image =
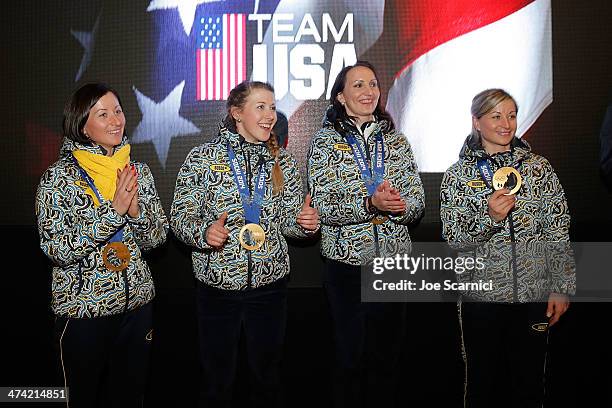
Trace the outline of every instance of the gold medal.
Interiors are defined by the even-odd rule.
[[[388,217],[384,216],[376,216],[371,222],[375,225],[380,225],[384,223],[388,220]]]
[[[520,189],[522,182],[522,178],[519,172],[515,168],[511,167],[502,167],[496,171],[493,177],[493,186],[494,190],[507,189],[511,191],[505,195],[511,195],[516,193]]]
[[[242,247],[248,250],[255,250],[261,248],[265,240],[265,233],[262,227],[258,224],[250,223],[243,226],[239,233],[239,240]]]
[[[115,272],[119,272],[127,268],[129,264],[131,257],[130,251],[126,245],[122,242],[115,241],[107,244],[104,248],[102,254],[104,265],[110,270]]]

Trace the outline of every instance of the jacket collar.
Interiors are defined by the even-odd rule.
[[[474,137],[470,134],[466,139],[460,152],[459,157],[463,159],[472,160],[476,161],[482,159],[492,159],[501,164],[510,166],[524,160],[527,156],[531,154],[531,147],[525,140],[515,137],[512,139],[510,146],[510,151],[498,153],[490,155],[483,148],[479,138]]]
[[[267,159],[268,152],[268,148],[266,142],[251,143],[245,140],[243,136],[225,126],[222,123],[219,128],[219,135],[221,139],[222,143],[226,144],[228,141],[232,148],[236,151],[247,151],[252,153],[265,154]]]
[[[100,147],[100,146],[89,143],[90,144],[83,144],[72,140],[64,136],[58,157],[63,158],[71,155],[73,151],[78,150],[82,150],[95,154],[105,155]],[[124,135],[120,144],[115,147],[114,152],[128,143],[128,139],[126,135]]]
[[[348,134],[359,135],[368,140],[371,136],[381,132],[384,134],[388,132],[389,124],[386,120],[375,118],[375,121],[365,122],[358,127],[352,120],[337,121],[333,123],[324,120],[324,126],[331,127],[339,134],[345,138]]]

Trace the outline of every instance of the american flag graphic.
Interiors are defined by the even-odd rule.
[[[231,89],[246,79],[246,14],[223,14],[214,16],[203,16],[198,19],[196,28],[198,35],[196,44],[197,88],[196,96],[197,100],[226,100]]]

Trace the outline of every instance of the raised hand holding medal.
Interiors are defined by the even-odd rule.
[[[494,173],[492,182],[494,190],[507,189],[510,191],[505,195],[511,195],[516,193],[520,188],[522,184],[522,178],[519,172],[515,168],[511,167],[501,167]]]
[[[511,194],[508,189],[503,188],[494,192],[488,200],[488,212],[491,218],[493,218],[497,223],[505,219],[510,211],[513,209],[516,203],[516,196]]]
[[[498,222],[506,218],[509,212],[515,207],[517,198],[515,194],[520,189],[522,182],[522,178],[519,172],[514,167],[500,167],[494,174],[492,180],[492,185],[495,191],[488,201],[489,214],[494,220]]]
[[[518,191],[522,182],[522,178],[516,169],[509,167],[503,167],[499,169],[493,174],[493,173],[487,160],[482,159],[477,161],[477,168],[480,173],[481,177],[488,187],[495,190],[487,202],[489,215],[494,221],[499,222],[505,219],[510,211],[513,209],[516,203],[516,196],[513,194]]]

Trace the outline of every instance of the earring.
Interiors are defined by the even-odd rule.
[[[239,118],[234,119],[236,120],[236,122],[240,123],[241,121],[241,119]]]

